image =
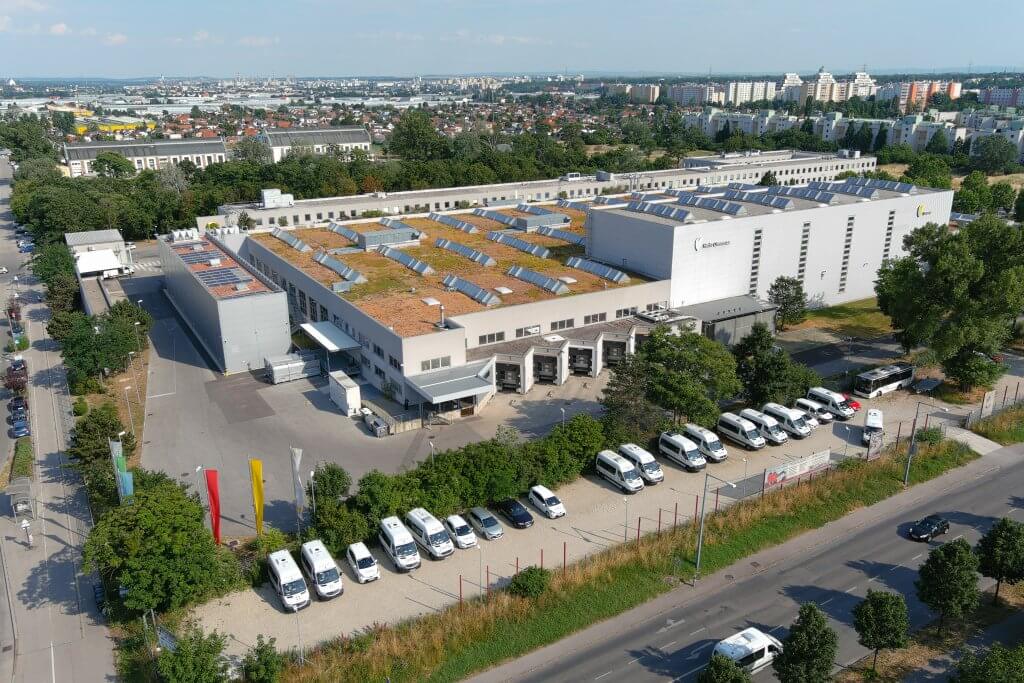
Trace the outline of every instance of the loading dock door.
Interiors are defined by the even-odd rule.
[[[534,355],[534,377],[537,382],[542,383],[557,383],[558,377],[557,357]]]
[[[569,360],[570,372],[574,375],[579,375],[590,376],[593,372],[593,350],[586,348],[569,348]]]
[[[504,363],[496,363],[496,382],[497,386],[500,391],[510,391],[519,392],[521,385],[521,369],[518,364]]]
[[[626,354],[626,342],[622,341],[605,341],[603,344],[603,363],[605,367],[613,367],[619,364],[624,358]]]

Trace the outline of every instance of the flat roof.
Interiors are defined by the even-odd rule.
[[[460,366],[412,376],[406,378],[408,384],[432,403],[440,403],[489,392],[493,387],[493,378],[488,376],[492,365],[488,359]]]
[[[77,143],[64,143],[64,156],[69,161],[92,160],[101,152],[108,151],[117,153],[127,158],[151,156],[218,153],[226,153],[223,138],[184,138],[182,139],[155,139],[81,142]]]
[[[264,131],[272,146],[297,146],[370,143],[371,137],[367,130],[361,126],[354,125],[325,128],[271,128]]]
[[[245,265],[234,259],[227,251],[222,249],[205,236],[194,239],[170,242],[170,248],[182,261],[197,280],[217,299],[230,299],[273,291]]]
[[[583,256],[583,247],[538,234],[509,229],[496,221],[468,214],[454,216],[476,226],[480,232],[469,234],[426,218],[404,218],[402,222],[425,233],[418,246],[401,247],[400,251],[429,265],[434,272],[423,276],[375,251],[354,250],[350,240],[325,228],[302,228],[288,231],[314,249],[302,253],[268,233],[256,233],[248,236],[328,288],[342,280],[340,275],[313,260],[319,250],[338,250],[331,257],[366,276],[367,282],[352,285],[349,290],[337,294],[401,336],[406,337],[434,332],[440,317],[439,306],[426,304],[423,299],[433,299],[445,306],[445,316],[450,317],[492,309],[461,292],[451,290],[441,282],[446,275],[454,275],[475,285],[501,299],[497,306],[508,306],[555,298],[560,295],[506,274],[511,266],[521,266],[551,278],[570,277],[576,282],[568,284],[568,296],[649,282],[648,278],[629,272],[630,282],[618,284],[563,264],[569,256]],[[552,258],[542,258],[487,239],[487,231],[500,231],[523,242],[548,248]],[[451,251],[434,246],[439,237],[478,251],[495,259],[496,266],[485,266]],[[583,212],[572,212],[573,222],[562,229],[583,234]],[[382,224],[366,222],[344,226],[357,232],[383,229]],[[507,288],[511,293],[498,292],[496,288]]]
[[[123,238],[120,232],[115,229],[100,230],[65,233],[64,237],[67,245],[72,247],[113,242],[123,242]]]
[[[777,309],[775,305],[760,301],[749,294],[732,297],[679,307],[675,309],[679,312],[699,319],[703,322],[709,322],[713,323]]]
[[[333,323],[328,321],[313,322],[301,324],[300,328],[315,341],[328,352],[332,353],[344,350],[352,350],[361,348],[360,343],[355,340]]]

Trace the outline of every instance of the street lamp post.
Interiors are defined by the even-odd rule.
[[[133,324],[137,345],[137,350],[140,351],[142,350],[141,341],[139,334],[139,328],[141,324],[139,321],[135,321]]]
[[[430,448],[431,462],[432,466],[435,462],[435,453],[436,449],[432,436],[428,441],[429,448]]]
[[[704,494],[701,503],[700,522],[694,581],[695,583],[699,579],[705,523],[705,509],[708,492],[708,482],[711,477],[735,489],[735,484],[711,474],[705,470]]]
[[[912,460],[915,454],[916,444],[917,420],[918,422],[919,412],[921,405],[926,405],[939,408],[944,412],[948,412],[947,408],[924,402],[925,401],[918,401],[915,411],[915,416],[912,425],[911,439],[908,448],[907,460],[905,472],[904,483],[905,487],[909,485],[909,479]]]
[[[196,478],[196,489],[200,504],[201,510],[203,514],[203,522],[205,526],[205,504],[203,503],[202,484],[204,466],[200,464],[195,467]]]
[[[629,523],[628,504],[628,498],[623,496],[623,501],[625,505],[624,535],[624,542],[627,542],[628,538]]]
[[[134,426],[128,394],[128,391],[133,387],[126,386],[124,390],[124,395],[126,407],[128,414],[130,425],[131,432],[134,438],[136,436]]]
[[[566,413],[564,407],[560,407],[561,415],[561,425],[564,426],[565,422],[565,417]]]
[[[316,505],[315,482],[315,470],[310,470],[309,476],[310,486],[311,499],[313,518],[316,519]]]
[[[134,366],[133,360],[137,352],[131,351],[128,352],[129,367],[131,368],[133,381],[135,385],[135,391],[137,399],[137,405],[142,406],[141,399],[139,391],[138,380]]]

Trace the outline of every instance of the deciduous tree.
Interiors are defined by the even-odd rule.
[[[979,560],[965,540],[961,538],[946,543],[933,549],[919,570],[919,577],[915,582],[919,600],[939,615],[939,631],[941,632],[948,618],[962,618],[977,607],[979,596],[977,584]]]
[[[1024,645],[1019,645],[1013,648],[1008,648],[996,642],[986,653],[978,654],[968,651],[957,665],[955,675],[950,679],[956,683],[1024,683]]]
[[[793,325],[802,322],[806,317],[807,298],[801,281],[797,278],[785,276],[779,276],[770,286],[768,292],[768,300],[777,306],[776,317],[776,324],[781,331],[788,325]]]
[[[996,588],[993,600],[994,604],[998,602],[999,591],[1002,583],[1015,584],[1024,580],[1024,525],[1005,517],[997,521],[992,527],[979,541],[975,549],[979,560],[979,570],[982,575],[996,580]]]
[[[773,660],[773,668],[782,683],[825,683],[831,680],[831,674],[838,646],[838,638],[836,633],[828,624],[825,616],[814,603],[803,603],[800,608],[797,619],[790,628],[790,632],[783,641],[783,652]]]
[[[808,388],[820,384],[821,377],[808,367],[794,362],[786,352],[776,346],[773,338],[765,325],[759,323],[754,325],[749,335],[736,344],[732,350],[737,362],[737,374],[744,388],[748,402],[758,405],[771,401],[787,405],[797,398],[806,395]]]
[[[115,152],[104,151],[97,154],[96,158],[93,162],[93,167],[95,171],[99,176],[109,178],[125,178],[131,176],[136,170],[134,164],[121,155]]]
[[[205,634],[196,627],[190,627],[178,640],[176,648],[163,650],[157,659],[156,667],[162,679],[174,683],[221,683],[229,680],[227,672],[228,666],[223,656],[226,637],[216,632]]]
[[[907,645],[909,623],[906,602],[902,595],[883,591],[876,591],[869,589],[866,598],[853,609],[854,626],[859,636],[860,644],[873,651],[872,671],[877,671],[877,658],[880,650],[903,648]]]
[[[697,683],[750,683],[751,677],[746,671],[742,669],[731,659],[718,653],[714,653],[705,667],[697,677]]]

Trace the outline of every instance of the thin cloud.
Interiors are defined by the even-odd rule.
[[[192,42],[199,44],[221,44],[223,41],[220,37],[215,35],[204,29],[200,29],[193,34],[192,38]]]
[[[268,46],[280,43],[279,37],[275,36],[243,36],[237,40],[237,45],[248,47],[268,47]]]
[[[106,35],[103,41],[106,45],[114,46],[123,45],[128,41],[128,37],[122,33],[114,33]]]
[[[48,9],[49,6],[37,0],[0,0],[0,11],[13,13],[18,12],[42,12]]]
[[[64,22],[54,24],[49,27],[48,31],[50,35],[60,36],[67,35],[71,34],[72,32],[69,26]]]
[[[462,29],[450,34],[446,34],[441,37],[441,42],[454,43],[464,43],[476,45],[486,45],[498,47],[517,45],[549,45],[553,44],[551,40],[534,36],[528,36],[509,34],[494,34],[480,33]]]
[[[90,37],[97,35],[97,30],[93,27],[89,27],[82,29],[79,33],[80,35]]]
[[[10,30],[11,18],[10,16],[0,15],[0,32],[5,32]]]

